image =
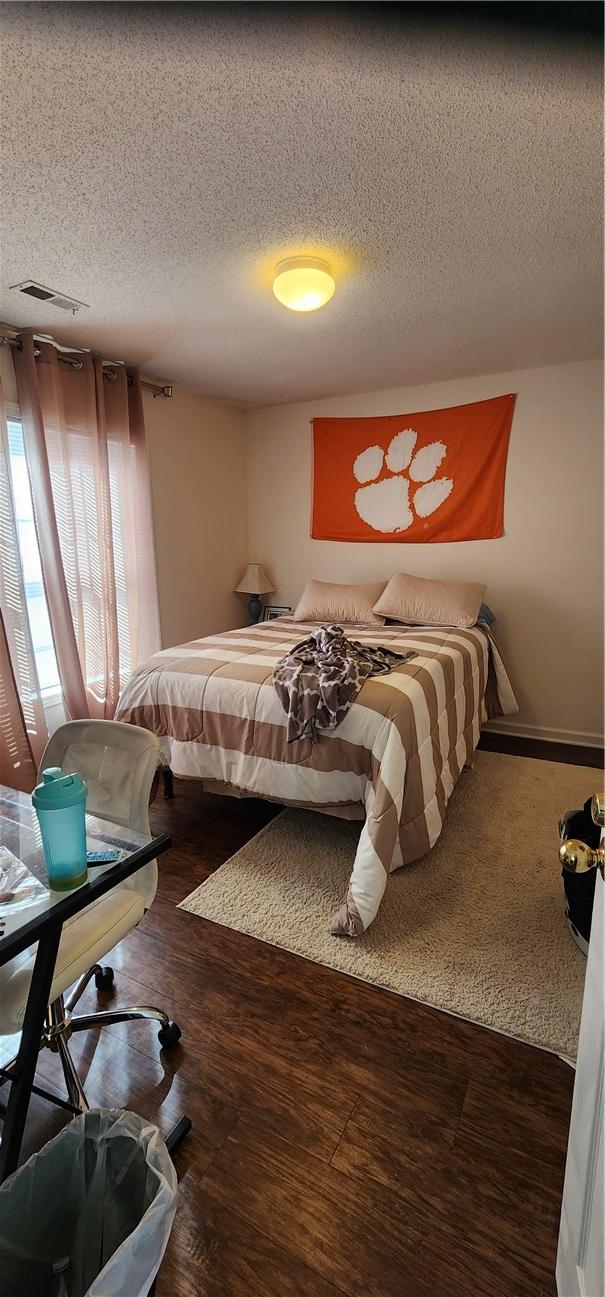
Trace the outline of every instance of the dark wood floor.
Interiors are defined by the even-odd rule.
[[[573,1072],[559,1059],[177,910],[175,905],[265,823],[278,809],[256,801],[207,798],[193,782],[175,781],[177,796],[171,803],[159,798],[152,809],[153,827],[173,833],[173,848],[161,859],[159,894],[144,921],[114,952],[115,1002],[162,1004],[183,1026],[183,1044],[169,1055],[159,1052],[154,1026],[140,1022],[72,1038],[72,1048],[93,1104],[130,1107],[155,1121],[165,1133],[185,1110],[195,1127],[175,1157],[181,1188],[175,1225],[158,1283],[158,1297],[463,1297],[551,1297]],[[40,1100],[32,1101],[24,1157],[59,1128],[65,1118]],[[39,1077],[57,1082],[56,1060],[46,1051],[40,1058]]]

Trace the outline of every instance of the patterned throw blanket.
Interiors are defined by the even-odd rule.
[[[334,729],[343,720],[365,681],[371,676],[388,673],[394,666],[415,656],[414,651],[401,654],[389,649],[349,640],[338,625],[320,627],[291,650],[274,668],[272,680],[287,716],[287,741],[309,737],[313,743],[319,739],[318,729]]]

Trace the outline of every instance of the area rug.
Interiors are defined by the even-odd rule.
[[[571,1058],[575,1058],[586,964],[566,927],[558,852],[558,820],[562,810],[581,805],[602,782],[595,769],[478,751],[472,769],[463,773],[453,794],[441,838],[428,855],[391,875],[377,919],[361,938],[350,940],[330,936],[329,919],[345,895],[361,825],[305,811],[285,810],[181,903],[181,908],[333,968]]]

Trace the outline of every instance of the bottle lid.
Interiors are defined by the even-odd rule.
[[[78,773],[66,774],[58,767],[49,767],[42,771],[42,782],[35,789],[32,795],[32,802],[35,808],[50,810],[65,809],[86,800],[87,794],[87,784]]]

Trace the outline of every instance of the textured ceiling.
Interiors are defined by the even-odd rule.
[[[447,26],[366,7],[321,5],[5,4],[0,6],[3,51],[1,317],[139,364],[145,372],[208,394],[259,404],[559,362],[599,355],[601,298],[601,52],[570,32],[564,39],[533,29],[521,36],[503,27]],[[275,262],[297,251],[325,255],[337,268],[338,290],[327,308],[306,317],[285,311],[269,292]],[[28,277],[91,304],[76,318],[7,290]]]

